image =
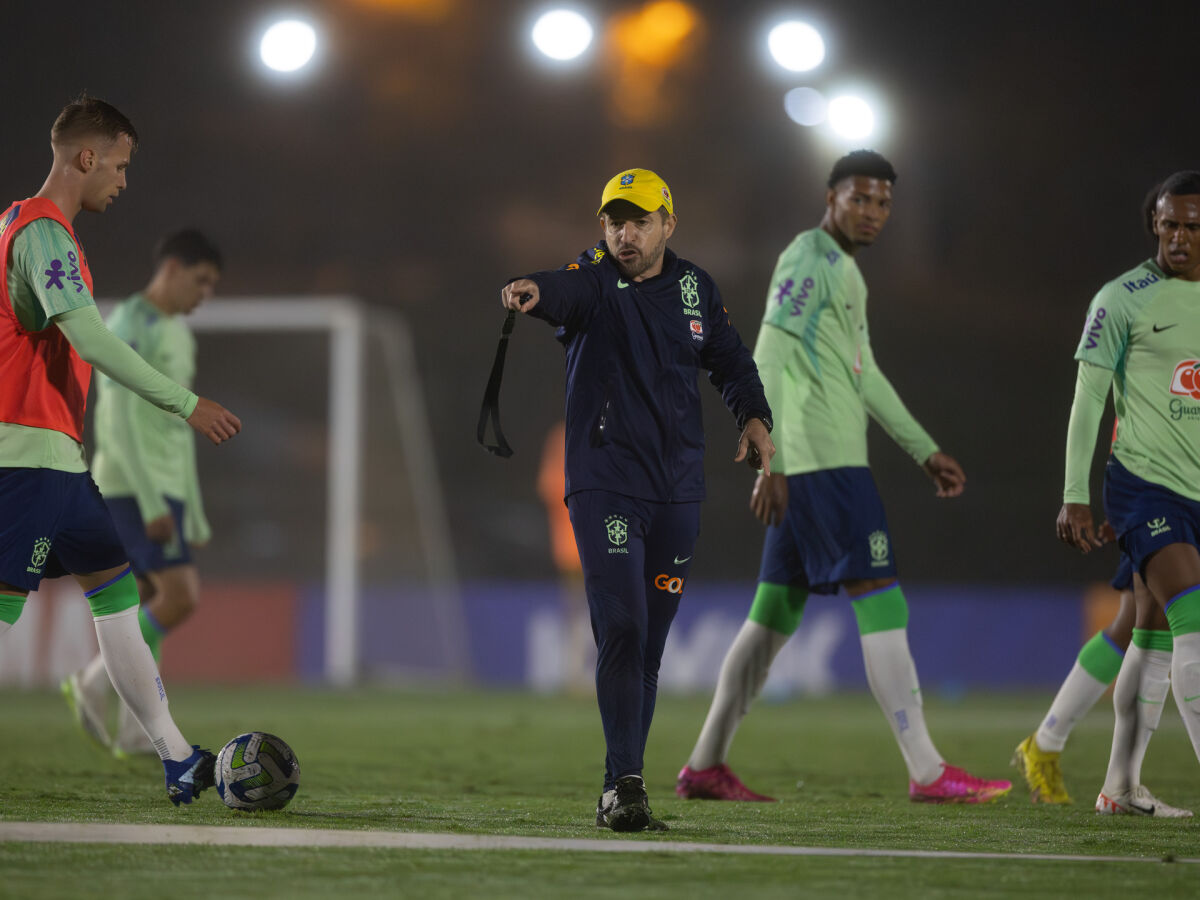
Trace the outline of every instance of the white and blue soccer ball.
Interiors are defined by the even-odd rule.
[[[232,809],[245,811],[278,810],[287,805],[299,788],[300,768],[295,753],[287,743],[275,735],[262,732],[251,732],[234,737],[217,754],[215,766],[216,789],[223,802]]]

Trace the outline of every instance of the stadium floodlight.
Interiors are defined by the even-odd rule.
[[[260,56],[264,64],[272,70],[285,73],[297,71],[309,63],[315,54],[317,43],[317,35],[312,25],[300,20],[283,20],[273,24],[264,32],[260,44]]]
[[[768,35],[767,41],[770,54],[781,67],[793,72],[801,72],[810,71],[820,65],[825,55],[825,45],[820,33],[809,24],[799,21],[788,21],[779,24],[772,28]]]
[[[828,109],[828,103],[820,91],[809,87],[799,87],[789,90],[784,97],[784,107],[788,116],[796,123],[805,126],[816,126],[825,121]]]
[[[828,119],[830,127],[839,137],[856,140],[869,137],[875,132],[876,116],[870,104],[862,97],[848,94],[836,97],[828,103]]]
[[[557,9],[545,13],[538,18],[532,29],[531,36],[534,44],[541,53],[554,60],[564,61],[577,58],[590,46],[593,36],[593,28],[589,21],[580,13],[564,9]]]

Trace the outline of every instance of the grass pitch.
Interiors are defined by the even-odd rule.
[[[810,858],[666,852],[622,854],[529,850],[486,851],[0,843],[0,897],[147,897],[596,897],[630,893],[645,897],[794,896],[1116,896],[1123,893],[1194,897],[1200,866],[1161,860],[1200,857],[1200,822],[1098,817],[1090,809],[1106,768],[1112,713],[1105,700],[1077,727],[1063,759],[1074,807],[1033,806],[1018,783],[1010,796],[986,806],[924,806],[907,802],[905,770],[884,719],[868,694],[758,704],[737,736],[730,762],[751,787],[780,798],[776,805],[678,801],[671,789],[707,710],[708,697],[661,696],[647,755],[646,775],[652,807],[673,829],[666,835],[615,836],[592,825],[604,751],[594,699],[473,691],[175,689],[171,708],[186,735],[215,749],[242,730],[278,733],[295,748],[302,767],[301,792],[288,808],[277,813],[235,814],[210,791],[190,807],[175,809],[166,801],[157,760],[114,761],[82,737],[57,693],[4,692],[0,755],[0,821],[175,824],[520,835],[633,842],[679,842],[1134,857],[1158,862],[1080,862],[1016,859]],[[927,716],[935,741],[949,760],[988,777],[1009,777],[1011,749],[1037,725],[1050,695],[1001,696],[978,694],[956,702],[927,698]],[[1200,771],[1176,712],[1168,709],[1143,771],[1154,793],[1175,804],[1200,810]]]

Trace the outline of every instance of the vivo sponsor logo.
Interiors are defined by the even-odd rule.
[[[1087,324],[1085,334],[1087,338],[1086,349],[1092,349],[1098,346],[1098,338],[1103,328],[1104,320],[1107,314],[1105,308],[1101,307]]]

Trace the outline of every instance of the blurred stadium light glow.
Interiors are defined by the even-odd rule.
[[[870,104],[860,96],[845,94],[830,100],[828,106],[828,119],[831,129],[840,137],[850,139],[860,139],[872,136],[876,128],[876,115]]]
[[[817,126],[826,120],[828,104],[825,98],[818,90],[808,87],[797,87],[788,91],[784,97],[784,107],[788,116],[796,123],[805,126]]]
[[[809,24],[798,21],[787,21],[774,26],[769,33],[767,41],[770,54],[781,67],[794,72],[810,71],[820,65],[825,55],[825,43],[818,31]]]
[[[302,68],[311,60],[316,50],[317,40],[315,29],[309,23],[298,20],[283,20],[271,25],[264,33],[260,43],[260,56],[264,64],[270,69],[281,72],[292,72]]]
[[[586,18],[578,12],[562,9],[547,12],[538,18],[533,27],[531,34],[532,40],[539,51],[549,58],[557,60],[569,60],[578,57],[590,46],[593,36],[593,28]]]
[[[673,65],[683,54],[687,39],[695,33],[699,24],[699,15],[690,5],[680,0],[655,0],[644,5],[640,10],[623,15],[614,22],[611,36],[624,57],[632,63],[663,68]]]

